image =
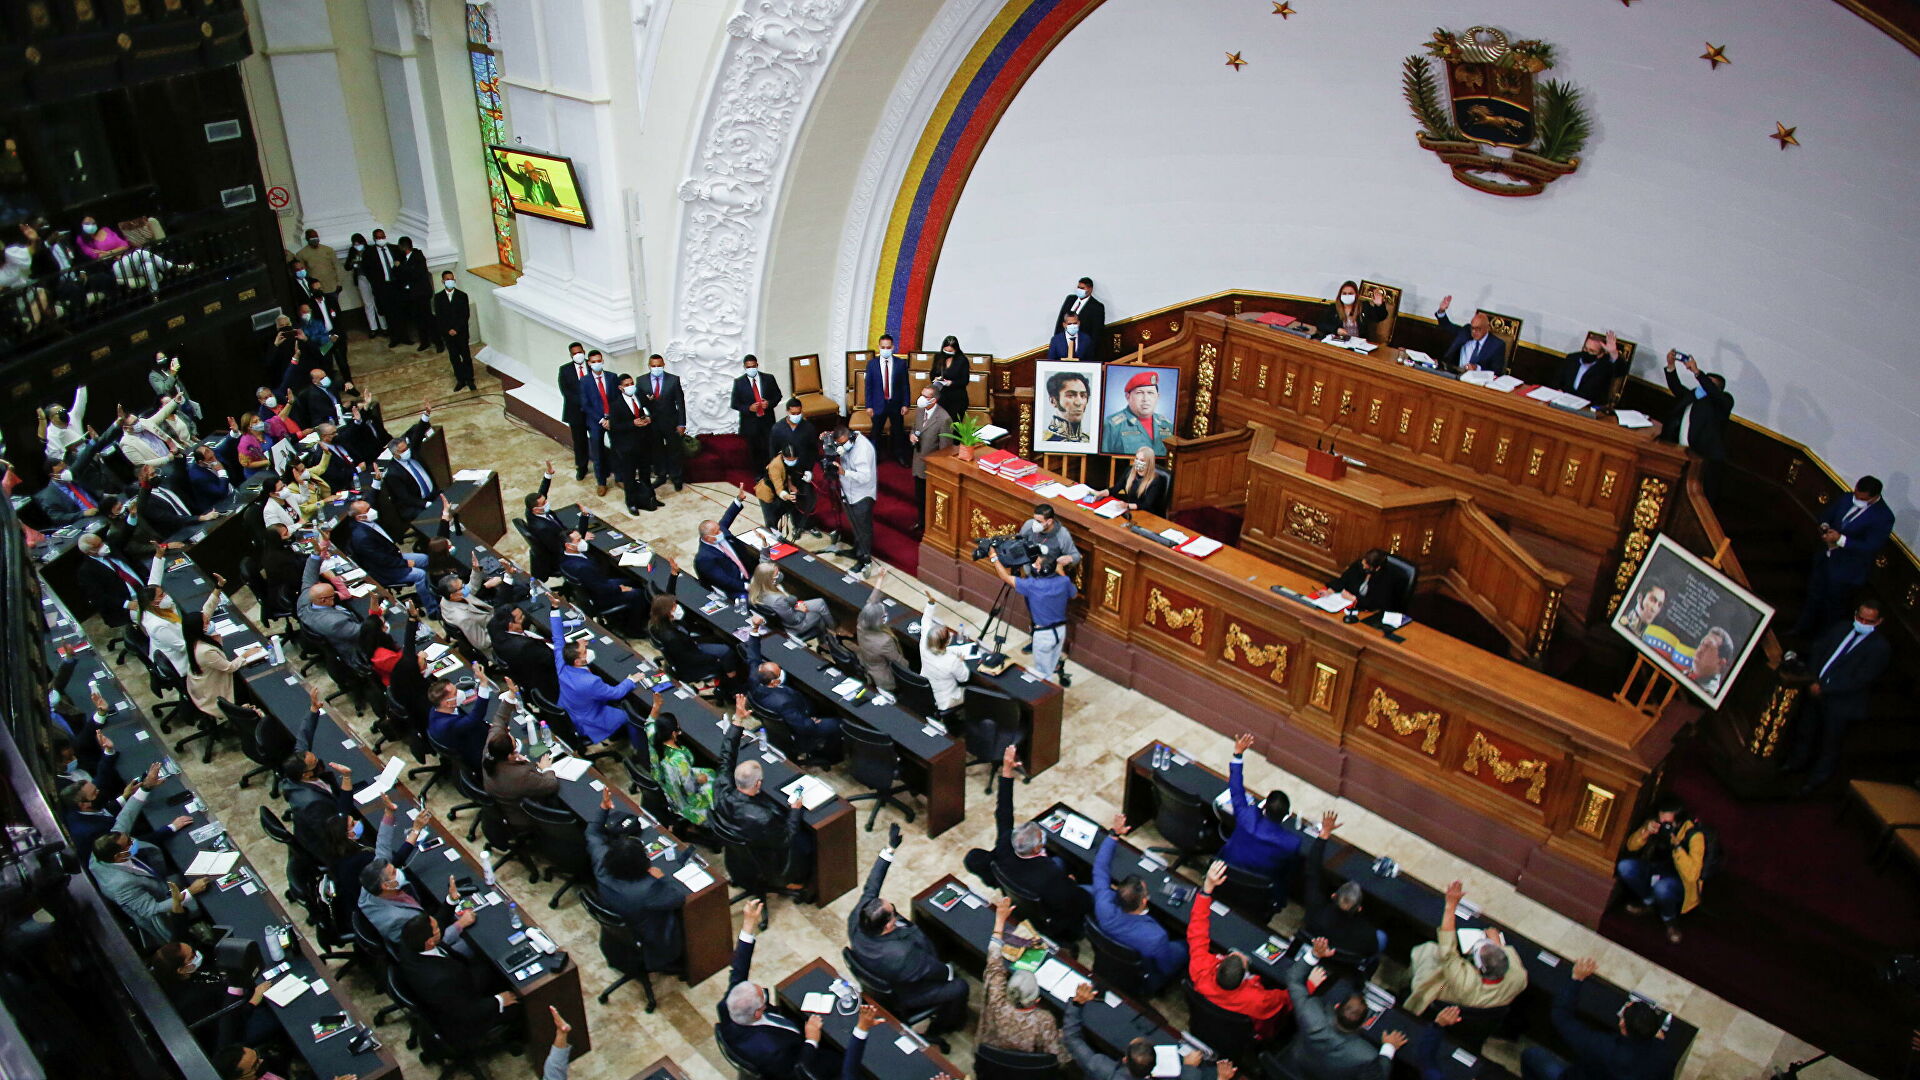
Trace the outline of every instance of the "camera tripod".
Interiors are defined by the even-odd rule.
[[[1005,606],[1015,591],[1013,585],[1003,581],[980,632],[981,642],[993,641],[993,651],[981,658],[981,667],[1003,669],[1009,661],[1004,649],[1010,627],[1004,616]],[[1066,668],[1069,638],[1067,628],[1063,627],[1060,665],[1055,675],[1063,688],[1071,686],[1071,677]],[[998,622],[1000,631],[996,636],[993,632]]]

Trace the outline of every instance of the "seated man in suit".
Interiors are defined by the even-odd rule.
[[[1077,939],[1081,920],[1094,909],[1091,894],[1072,880],[1062,861],[1046,855],[1046,832],[1037,822],[1027,822],[1015,828],[1013,789],[1017,786],[1011,782],[1018,766],[1017,747],[1010,745],[1003,751],[996,809],[996,842],[993,850],[971,849],[964,857],[965,867],[992,888],[1000,888],[996,870],[1025,893],[1037,896],[1051,916],[1046,930],[1067,940]]]
[[[1462,372],[1479,370],[1489,372],[1496,377],[1504,373],[1506,367],[1505,342],[1491,334],[1491,324],[1484,312],[1476,311],[1465,328],[1456,325],[1446,316],[1452,297],[1444,296],[1435,316],[1441,329],[1453,335],[1438,361],[1443,367]]]
[[[815,838],[805,825],[802,803],[798,793],[786,799],[765,789],[762,763],[754,756],[741,761],[740,748],[749,716],[745,695],[736,695],[735,712],[724,741],[721,767],[716,776],[718,789],[709,819],[715,826],[740,838],[751,851],[764,879],[750,884],[758,888],[769,886],[794,894],[804,894],[811,871]]]
[[[392,444],[393,460],[380,474],[378,484],[401,519],[402,528],[410,526],[431,511],[437,514],[446,501],[444,493],[422,464],[416,459],[412,450],[432,434],[429,407],[410,430]]]
[[[1317,833],[1306,849],[1302,933],[1312,938],[1313,953],[1326,969],[1344,978],[1358,978],[1364,970],[1370,970],[1386,946],[1387,936],[1363,912],[1364,892],[1356,882],[1348,881],[1329,893],[1324,884],[1325,845],[1340,822],[1333,811],[1325,811]]]
[[[70,467],[64,458],[48,458],[45,462],[49,479],[44,487],[34,495],[34,502],[39,506],[51,525],[57,528],[100,515],[99,496],[87,490],[74,479],[80,469]],[[90,448],[82,449],[76,460],[90,456]]]
[[[1216,1006],[1252,1019],[1256,1038],[1266,1041],[1282,1034],[1282,1021],[1291,1007],[1290,995],[1283,989],[1268,986],[1261,976],[1248,971],[1249,956],[1236,949],[1221,957],[1212,953],[1211,920],[1214,894],[1226,880],[1228,863],[1216,859],[1209,867],[1198,895],[1190,904],[1187,929],[1188,975],[1194,991]]]
[[[318,442],[303,457],[307,465],[331,491],[339,492],[355,488],[360,470],[360,462],[351,449],[339,439],[339,428],[330,422],[323,422],[313,431]]]
[[[1405,1007],[1416,1017],[1425,1014],[1431,1005],[1452,1005],[1478,1009],[1500,1008],[1513,1002],[1527,988],[1528,976],[1518,951],[1505,943],[1498,928],[1486,927],[1485,935],[1468,955],[1462,953],[1456,925],[1457,909],[1465,893],[1462,884],[1456,880],[1447,887],[1441,919],[1434,940],[1417,945],[1411,955],[1411,986]]]
[[[228,973],[207,962],[209,958],[187,941],[173,941],[154,951],[148,965],[176,1012],[195,1033],[203,1047],[215,1048],[237,1042],[256,1044],[268,1042],[282,1030],[271,1009],[259,1008],[272,981],[253,983],[249,973]]]
[[[567,533],[558,569],[561,575],[576,591],[576,595],[594,616],[610,621],[616,629],[625,634],[637,633],[646,613],[638,608],[643,593],[633,585],[618,582],[588,554],[590,535],[575,530]]]
[[[334,390],[334,381],[324,368],[314,367],[309,370],[309,380],[307,385],[299,389],[290,406],[291,419],[303,429],[311,429],[323,422],[342,425],[347,422],[349,415]]]
[[[609,683],[590,668],[594,656],[591,636],[568,642],[561,609],[556,605],[550,611],[550,634],[559,691],[558,704],[568,713],[581,736],[596,743],[606,740],[629,723],[629,715],[617,704],[643,684],[646,675],[637,670],[627,679]]]
[[[339,599],[346,590],[345,583],[322,569],[330,547],[329,542],[322,533],[317,540],[315,553],[307,558],[296,605],[296,616],[303,627],[323,637],[343,657],[360,655],[361,615]]]
[[[112,551],[97,533],[82,534],[77,544],[81,558],[75,561],[73,572],[76,588],[108,628],[117,628],[127,625],[131,618],[127,603],[138,599],[143,587],[144,575],[135,571],[133,566]]]
[[[1582,1018],[1578,1006],[1582,985],[1597,969],[1597,961],[1588,956],[1574,962],[1570,979],[1561,985],[1552,1008],[1551,1023],[1561,1042],[1569,1051],[1570,1061],[1541,1046],[1528,1046],[1522,1053],[1523,1077],[1534,1080],[1666,1080],[1673,1072],[1659,1038],[1662,1022],[1659,1011],[1645,1001],[1629,1000],[1612,1031],[1594,1027]]]
[[[1341,595],[1352,602],[1351,612],[1389,611],[1403,612],[1408,598],[1409,583],[1404,573],[1389,563],[1386,551],[1376,548],[1367,551],[1339,576],[1326,583],[1326,588]]]
[[[823,1020],[817,1015],[809,1016],[802,1025],[776,1009],[771,991],[749,981],[756,925],[764,931],[764,901],[753,897],[743,906],[743,924],[733,958],[727,991],[718,1005],[716,1031],[730,1053],[767,1080],[799,1080],[831,1076],[839,1071],[836,1053],[822,1042]]]
[[[703,520],[699,526],[699,543],[695,557],[695,577],[705,588],[721,590],[730,600],[738,600],[746,595],[750,572],[739,546],[728,534],[732,524],[742,508],[747,492],[743,485],[720,520]]]
[[[217,515],[214,511],[197,512],[192,509],[175,484],[178,462],[164,468],[153,465],[141,465],[136,472],[142,492],[135,512],[146,528],[158,539],[166,539],[176,535],[198,522],[209,521]]]
[[[343,525],[345,540],[343,545],[358,564],[378,583],[390,589],[413,585],[427,616],[439,618],[439,600],[433,589],[429,587],[426,571],[428,555],[402,552],[395,537],[378,523],[378,513],[367,499],[357,499],[350,503],[348,509],[349,519]]]
[[[157,845],[178,830],[189,827],[193,822],[190,816],[178,815],[168,825],[155,829],[148,828],[142,814],[148,794],[161,783],[157,762],[145,776],[128,782],[116,803],[98,781],[115,784],[119,781],[110,764],[113,754],[107,753],[102,760],[109,763],[95,769],[95,779],[85,779],[67,786],[61,797],[63,818],[76,849],[90,849],[99,837],[111,832],[125,833],[136,838],[136,842]]]
[[[427,732],[431,742],[458,755],[460,761],[476,775],[480,773],[486,737],[491,725],[491,715],[508,697],[503,693],[500,702],[492,701],[493,689],[483,681],[470,692],[473,696],[465,699],[456,684],[446,679],[436,679],[428,689],[429,711]],[[474,662],[475,679],[481,675],[479,664]]]
[[[1110,823],[1108,832],[1096,853],[1093,865],[1093,883],[1089,888],[1094,904],[1093,922],[1108,938],[1133,950],[1141,958],[1147,973],[1146,994],[1153,997],[1185,971],[1187,963],[1187,948],[1184,942],[1171,939],[1152,914],[1150,889],[1144,879],[1130,875],[1116,889],[1112,883],[1111,866],[1120,838],[1130,831],[1124,814],[1116,814]]]
[[[1567,354],[1558,369],[1553,384],[1554,388],[1585,399],[1596,409],[1609,407],[1614,380],[1628,373],[1629,363],[1621,357],[1616,334],[1609,329],[1603,338],[1590,334],[1586,338],[1581,350]]]
[[[1895,516],[1882,500],[1883,483],[1878,477],[1867,475],[1857,480],[1850,500],[1835,500],[1820,520],[1818,538],[1823,548],[1815,554],[1804,608],[1794,628],[1795,635],[1805,638],[1824,631],[1840,618],[1851,595],[1865,585],[1875,556],[1891,537]]]
[[[1082,1010],[1098,996],[1091,982],[1082,981],[1063,1012],[1063,1042],[1086,1080],[1143,1080],[1156,1075],[1156,1039],[1142,1035],[1130,1040],[1121,1058],[1114,1058],[1094,1049],[1087,1040]],[[1205,1075],[1200,1068],[1203,1057],[1199,1050],[1190,1050],[1182,1056],[1180,1068],[1173,1080],[1200,1080]],[[1223,1061],[1216,1067],[1217,1080],[1231,1080],[1235,1073],[1234,1065]]]
[[[1814,669],[1817,680],[1808,687],[1813,708],[1802,708],[1792,731],[1792,746],[1786,767],[1789,771],[1808,770],[1808,777],[1799,794],[1809,794],[1834,774],[1848,729],[1853,723],[1865,720],[1870,713],[1870,689],[1889,665],[1893,645],[1887,635],[1877,632],[1884,616],[1879,601],[1869,599],[1856,606],[1852,623],[1835,626],[1808,649],[1807,664]]]
[[[413,918],[423,913],[447,917],[444,944],[453,950],[471,955],[476,947],[464,940],[464,933],[476,920],[471,912],[460,913],[455,919],[451,900],[435,894],[428,884],[407,874],[403,867],[413,856],[415,844],[434,818],[424,808],[403,836],[397,827],[388,828],[383,820],[372,857],[361,870],[358,909],[389,944],[399,945],[403,929]],[[449,891],[457,895],[452,888],[454,879],[449,875]]]
[[[641,947],[649,972],[679,971],[684,953],[680,914],[686,894],[658,867],[652,865],[645,840],[638,834],[639,819],[631,811],[614,809],[612,788],[604,788],[598,814],[587,816],[585,836],[599,900],[624,918]]]
[[[485,1044],[488,1035],[501,1026],[519,1027],[523,1022],[517,996],[511,989],[496,989],[505,981],[488,961],[466,957],[447,947],[437,919],[423,912],[411,917],[400,932],[398,966],[405,983],[436,1032],[456,1047],[475,1047]]]
[[[489,635],[495,657],[518,686],[537,692],[548,702],[558,704],[559,684],[553,658],[553,648],[539,624],[534,622],[525,607],[518,602],[495,606],[489,626]]]
[[[1369,1015],[1366,1000],[1359,986],[1332,977],[1326,970],[1299,959],[1285,969],[1285,978],[1298,1029],[1279,1059],[1289,1075],[1304,1080],[1386,1080],[1391,1074],[1394,1054],[1408,1043],[1407,1035],[1398,1030],[1383,1032],[1378,1048],[1361,1031]],[[1310,975],[1319,993],[1309,992]]]
[[[212,446],[202,444],[195,448],[194,459],[185,465],[185,478],[193,507],[200,514],[216,512],[234,490],[226,466],[218,459]]]
[[[939,1034],[961,1028],[967,1019],[968,984],[943,962],[926,934],[902,917],[894,904],[879,895],[903,835],[899,824],[890,827],[888,845],[879,853],[858,903],[848,917],[850,950],[863,967],[891,983],[901,1010],[912,1014],[926,1008],[938,1008],[925,1033],[945,1051],[949,1048]]]
[[[1244,756],[1256,738],[1248,732],[1235,738],[1229,773],[1229,794],[1234,824],[1233,834],[1221,850],[1220,857],[1228,866],[1267,877],[1272,881],[1277,898],[1284,907],[1297,863],[1301,844],[1300,835],[1286,824],[1290,811],[1290,797],[1280,789],[1271,789],[1263,804],[1256,804],[1247,794],[1244,782]]]
[[[351,814],[357,810],[352,795],[351,767],[342,763],[324,763],[311,749],[320,718],[319,692],[309,684],[310,711],[296,736],[293,750],[281,765],[280,791],[293,814],[314,802],[331,803],[339,812]]]
[[[93,845],[90,870],[99,889],[138,929],[148,943],[155,945],[177,939],[183,922],[200,914],[197,898],[216,880],[211,877],[199,877],[184,888],[163,877],[163,855],[157,847],[135,841],[128,832],[114,831],[99,836]]]
[[[814,716],[804,695],[788,686],[779,663],[764,660],[760,637],[768,631],[763,616],[756,614],[749,617],[750,632],[745,642],[745,651],[750,678],[749,695],[754,705],[779,716],[792,733],[804,756],[837,760],[841,752],[839,741],[839,719],[833,715]]]
[[[1068,311],[1062,318],[1062,328],[1053,335],[1049,347],[1049,360],[1089,360],[1094,350],[1094,346],[1090,339],[1083,335],[1079,315]]]

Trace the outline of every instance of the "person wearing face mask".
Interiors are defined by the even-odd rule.
[[[1069,312],[1063,316],[1061,329],[1054,334],[1049,346],[1049,358],[1055,360],[1068,360],[1083,361],[1088,358],[1091,342],[1082,332],[1078,315]]]
[[[884,333],[879,340],[879,348],[868,360],[865,370],[865,400],[871,425],[868,435],[880,446],[887,447],[892,457],[903,465],[907,463],[908,448],[905,415],[909,394],[910,375],[908,357],[894,352],[894,337]]]
[[[559,683],[553,659],[553,649],[545,634],[543,625],[536,622],[521,603],[508,603],[495,606],[489,628],[495,658],[517,685],[549,702],[558,703]]]
[[[455,919],[451,901],[403,868],[413,857],[415,844],[432,820],[431,811],[423,808],[403,836],[397,826],[389,830],[384,817],[372,857],[361,870],[358,909],[389,944],[399,946],[405,925],[421,914],[444,918],[445,932],[440,943],[454,952],[471,955],[475,947],[465,940],[465,932],[476,920],[472,911],[460,913]]]
[[[332,885],[332,897],[324,916],[335,932],[343,936],[351,931],[351,914],[357,908],[361,891],[360,876],[374,856],[373,843],[376,833],[357,813],[344,813],[326,803],[312,803],[293,813],[293,832],[301,850],[311,855],[319,871]],[[383,798],[386,811],[377,831],[399,828],[390,800]]]
[[[774,427],[769,437],[770,454],[780,454],[795,461],[802,473],[810,471],[816,462],[819,448],[819,438],[815,426],[804,415],[804,408],[799,398],[794,397],[787,400],[783,417]]]
[[[887,575],[887,569],[881,566],[873,574],[870,593],[857,615],[853,651],[872,682],[880,690],[893,692],[896,682],[892,666],[897,663],[904,668],[907,662],[901,650],[898,637],[890,626],[890,615],[882,585]]]
[[[253,413],[244,413],[230,435],[238,433],[235,453],[242,470],[242,482],[251,481],[254,477],[266,472],[278,472],[273,469],[270,454],[273,440],[266,423]]]
[[[429,711],[427,733],[432,745],[455,755],[459,761],[478,775],[482,767],[487,733],[500,706],[510,700],[507,694],[496,699],[491,686],[481,681],[483,673],[477,661],[471,670],[476,687],[464,692],[453,682],[444,678],[433,680],[428,689]]]
[[[915,532],[923,528],[926,498],[926,460],[929,455],[953,445],[955,440],[951,434],[952,418],[939,404],[938,397],[933,387],[923,387],[917,401],[917,410],[909,436],[913,451],[911,467],[916,486],[915,509]]]
[[[308,227],[304,233],[304,246],[294,253],[294,257],[306,266],[309,272],[309,278],[318,289],[329,296],[337,297],[342,288],[343,274],[339,257],[334,248],[321,243],[317,230]],[[355,233],[354,242],[364,244],[364,238]]]
[[[344,381],[350,382],[352,378],[349,356],[348,337],[340,321],[340,310],[336,298],[311,287],[307,296],[297,296],[297,324],[320,361],[330,365]]]
[[[1877,554],[1890,540],[1896,517],[1883,501],[1883,482],[1869,474],[1857,480],[1850,499],[1834,500],[1818,522],[1817,533],[1821,546],[1813,557],[1805,604],[1793,629],[1794,636],[1805,639],[1822,633],[1842,617],[1851,595],[1864,586]]]
[[[587,374],[578,387],[579,406],[588,430],[588,453],[597,485],[596,494],[604,497],[608,491],[608,483],[615,465],[609,444],[610,416],[619,393],[621,375],[606,370],[603,354],[598,350],[590,350],[586,355]]]
[[[1114,487],[1097,493],[1095,498],[1116,497],[1125,502],[1129,511],[1142,510],[1154,514],[1164,513],[1167,497],[1167,482],[1156,467],[1156,459],[1150,447],[1142,446],[1135,450],[1131,464],[1127,472]]]
[[[1083,276],[1078,281],[1074,290],[1067,295],[1060,306],[1053,329],[1055,335],[1062,334],[1065,324],[1065,318],[1069,313],[1077,316],[1084,349],[1079,358],[1095,361],[1104,359],[1104,343],[1106,335],[1105,311],[1104,304],[1093,296],[1093,281]]]
[[[165,571],[165,564],[171,559],[167,552],[185,545],[163,542],[157,546],[156,556],[151,562],[140,623],[149,640],[149,657],[156,662],[163,662],[175,673],[184,677],[189,671],[188,654],[182,627],[183,613],[177,610],[174,600],[161,584]],[[221,590],[225,580],[214,574],[215,588],[209,592],[200,614],[205,618],[211,618],[223,598]]]
[[[567,530],[551,512],[549,497],[550,486],[555,474],[552,464],[548,461],[538,489],[523,496],[528,541],[530,569],[533,576],[543,581],[551,578],[559,572],[559,564],[565,544]]]
[[[65,458],[71,448],[87,439],[85,417],[88,398],[88,388],[84,383],[76,389],[71,405],[63,405],[57,402],[38,410],[39,436],[44,442],[46,458]]]
[[[1614,382],[1629,371],[1629,363],[1621,357],[1617,337],[1610,329],[1603,335],[1588,333],[1580,350],[1567,354],[1558,369],[1551,385],[1557,389],[1585,399],[1596,409],[1609,408]]]
[[[330,422],[321,422],[314,430],[318,440],[301,463],[307,467],[309,473],[333,491],[345,491],[356,487],[360,472],[359,457],[339,439],[339,429]]]
[[[680,377],[667,372],[664,358],[658,353],[648,357],[649,371],[640,384],[640,393],[654,422],[651,426],[653,443],[651,461],[652,477],[640,477],[650,488],[671,480],[676,491],[683,490],[683,463],[687,416],[684,394]]]
[[[376,228],[372,233],[371,244],[358,265],[358,272],[369,281],[380,318],[384,322],[389,346],[398,346],[411,343],[406,331],[406,316],[404,310],[404,297],[399,285],[397,252],[389,244],[384,230]]]
[[[1805,770],[1808,777],[1797,794],[1810,795],[1830,778],[1838,765],[1848,727],[1869,717],[1871,688],[1889,666],[1893,646],[1887,634],[1878,631],[1885,615],[1879,601],[1868,599],[1856,605],[1852,620],[1834,626],[1810,644],[1804,660],[1816,679],[1808,688],[1811,700],[1795,719],[1786,767],[1789,772]]]
[[[194,509],[200,513],[217,512],[232,494],[233,487],[225,465],[217,458],[211,445],[201,444],[195,448],[193,460],[186,465],[185,472],[188,493]]]
[[[621,375],[618,384],[619,393],[607,418],[607,433],[615,464],[615,476],[624,493],[627,512],[632,515],[659,508],[650,479],[656,443],[653,433],[656,423],[647,403],[640,398],[638,385],[631,375]]]
[[[954,419],[965,418],[969,405],[968,385],[971,378],[971,370],[968,358],[954,335],[948,335],[942,342],[940,353],[935,359],[935,375],[931,384],[936,388],[940,406]]]
[[[969,680],[971,672],[964,657],[951,647],[955,631],[939,623],[937,616],[937,598],[931,590],[926,590],[926,604],[921,618],[920,647],[920,674],[929,683],[936,709],[941,720],[951,726],[959,723],[965,695],[961,685]]]
[[[53,526],[61,527],[100,515],[100,498],[77,482],[74,477],[78,470],[70,467],[63,458],[51,458],[45,463],[49,479],[41,491],[34,495],[34,501]],[[76,458],[76,464],[91,456],[90,450],[84,450]]]
[[[413,586],[428,617],[439,618],[439,601],[428,583],[426,568],[429,558],[424,554],[402,551],[394,535],[380,522],[378,511],[364,498],[349,503],[350,522],[345,525],[346,532],[343,545],[359,565],[378,583],[391,589]],[[404,529],[404,525],[395,524],[395,529]]]
[[[122,912],[150,944],[176,940],[187,922],[201,914],[198,898],[216,879],[202,876],[183,887],[164,877],[165,866],[161,849],[133,839],[127,832],[116,830],[100,836],[93,845],[89,869],[100,892]]]
[[[142,465],[135,472],[142,490],[137,503],[137,514],[144,527],[157,538],[163,539],[177,535],[200,521],[210,520],[217,515],[212,511],[196,515],[176,488],[181,483],[177,467],[169,466],[165,472],[153,465]]]
[[[783,521],[791,518],[794,536],[798,534],[805,520],[802,497],[811,491],[804,491],[797,458],[792,457],[790,449],[772,457],[767,463],[756,483],[755,495],[759,502],[766,528],[777,533],[781,531]]]
[[[775,377],[760,370],[757,357],[748,353],[742,360],[743,374],[733,379],[730,406],[739,416],[739,430],[747,443],[750,460],[766,461],[772,454],[770,439],[780,401],[780,387]]]
[[[836,430],[833,437],[841,448],[838,458],[843,504],[852,535],[852,554],[854,561],[850,569],[855,574],[862,573],[872,560],[873,518],[878,482],[877,455],[872,443],[842,423]]]
[[[783,577],[779,566],[771,560],[765,560],[755,567],[748,586],[748,603],[770,611],[782,628],[799,638],[810,639],[831,628],[832,618],[826,600],[817,598],[804,600],[796,599],[782,587]]]
[[[389,318],[399,314],[404,324],[403,335],[410,334],[418,338],[417,353],[432,349],[444,352],[445,344],[435,334],[431,311],[432,278],[424,253],[415,247],[410,237],[401,236],[393,249],[394,268],[392,274],[395,307]]]
[[[510,714],[504,710],[496,714],[487,732],[483,754],[481,775],[484,789],[498,804],[508,823],[516,828],[532,829],[535,824],[520,807],[524,799],[548,800],[560,791],[560,778],[548,771],[553,761],[550,754],[536,763],[522,752],[522,745],[510,729]]]
[[[561,420],[569,426],[576,469],[576,480],[584,480],[590,463],[589,450],[590,433],[581,395],[581,387],[589,375],[587,351],[582,342],[570,342],[568,359],[558,366],[557,373],[562,409]]]
[[[1434,314],[1441,330],[1452,337],[1439,358],[1442,367],[1459,372],[1486,371],[1497,377],[1504,373],[1506,367],[1505,342],[1491,333],[1491,323],[1484,311],[1475,311],[1467,326],[1461,327],[1450,321],[1447,314],[1453,297],[1445,295]]]
[[[1315,336],[1321,338],[1332,337],[1339,342],[1351,339],[1372,341],[1380,323],[1387,315],[1385,308],[1379,303],[1377,295],[1361,296],[1356,282],[1349,280],[1341,284],[1334,299],[1316,322]]]
[[[445,510],[445,494],[414,450],[433,435],[430,406],[406,433],[390,445],[391,459],[380,471],[376,486],[386,497],[398,529],[405,529],[435,510]]]
[[[141,416],[120,406],[116,423],[119,430],[119,446],[122,454],[129,464],[137,468],[142,465],[164,465],[170,462],[180,445],[166,427],[179,405],[178,398],[164,402],[152,416]]]
[[[740,669],[737,653],[730,644],[700,640],[687,627],[685,610],[677,598],[677,585],[681,572],[675,559],[669,559],[670,577],[668,586],[651,603],[648,626],[648,638],[659,651],[668,670],[679,682],[700,683],[723,676],[736,676]]]
[[[369,337],[383,336],[386,332],[386,326],[377,302],[374,276],[378,269],[375,254],[365,235],[355,232],[350,239],[350,248],[344,260],[344,273],[354,281],[365,315]]]
[[[807,698],[790,685],[780,664],[764,659],[761,638],[772,631],[765,616],[757,613],[749,617],[749,633],[745,642],[745,656],[749,675],[747,696],[755,706],[779,717],[793,737],[803,763],[838,761],[841,755],[839,718],[831,715],[816,715]]]
[[[291,418],[304,429],[312,429],[323,423],[330,423],[337,426],[345,423],[348,415],[340,400],[340,394],[344,392],[345,386],[337,383],[323,367],[315,366],[308,369],[306,383],[292,403]]]
[[[181,362],[178,356],[170,356],[162,349],[156,353],[153,364],[148,374],[149,384],[158,399],[173,396],[181,402],[176,414],[183,417],[196,428],[203,420],[202,407],[190,397],[180,377]]]
[[[174,941],[160,947],[151,955],[149,967],[182,1021],[194,1030],[203,1046],[217,1047],[239,1042],[258,1044],[271,1040],[281,1030],[272,1010],[259,1008],[272,984],[270,980],[255,985],[211,966],[208,957],[186,941]],[[205,1026],[200,1026],[236,1003],[242,1003]]]
[[[430,311],[439,341],[446,349],[455,380],[455,393],[462,389],[477,390],[474,380],[475,375],[470,350],[470,307],[468,295],[456,286],[454,274],[447,270],[441,274],[441,287],[431,300]]]
[[[553,648],[553,660],[560,687],[559,705],[569,714],[582,737],[597,743],[610,737],[628,724],[628,716],[617,703],[639,690],[646,676],[637,670],[626,679],[609,683],[589,667],[594,659],[591,638],[567,642],[562,614],[557,604],[549,612],[549,630]]]
[[[633,586],[616,582],[595,563],[588,553],[588,542],[591,535],[574,530],[567,534],[559,569],[562,576],[591,610],[598,613],[623,634],[635,629],[645,614],[629,604],[642,598],[640,591]]]

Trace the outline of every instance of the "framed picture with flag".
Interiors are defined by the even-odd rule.
[[[1616,631],[1683,688],[1712,708],[1721,705],[1774,613],[1773,608],[1663,533],[1658,535],[1610,623]]]

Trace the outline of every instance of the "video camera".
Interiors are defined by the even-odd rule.
[[[1029,539],[1017,535],[1008,537],[984,537],[975,539],[971,557],[976,562],[986,558],[990,551],[996,554],[1000,565],[1010,571],[1016,571],[1041,559],[1045,554],[1045,548]]]
[[[838,442],[836,438],[837,431],[829,430],[819,435],[819,461],[824,462],[836,462],[852,444],[851,439],[844,445]]]

